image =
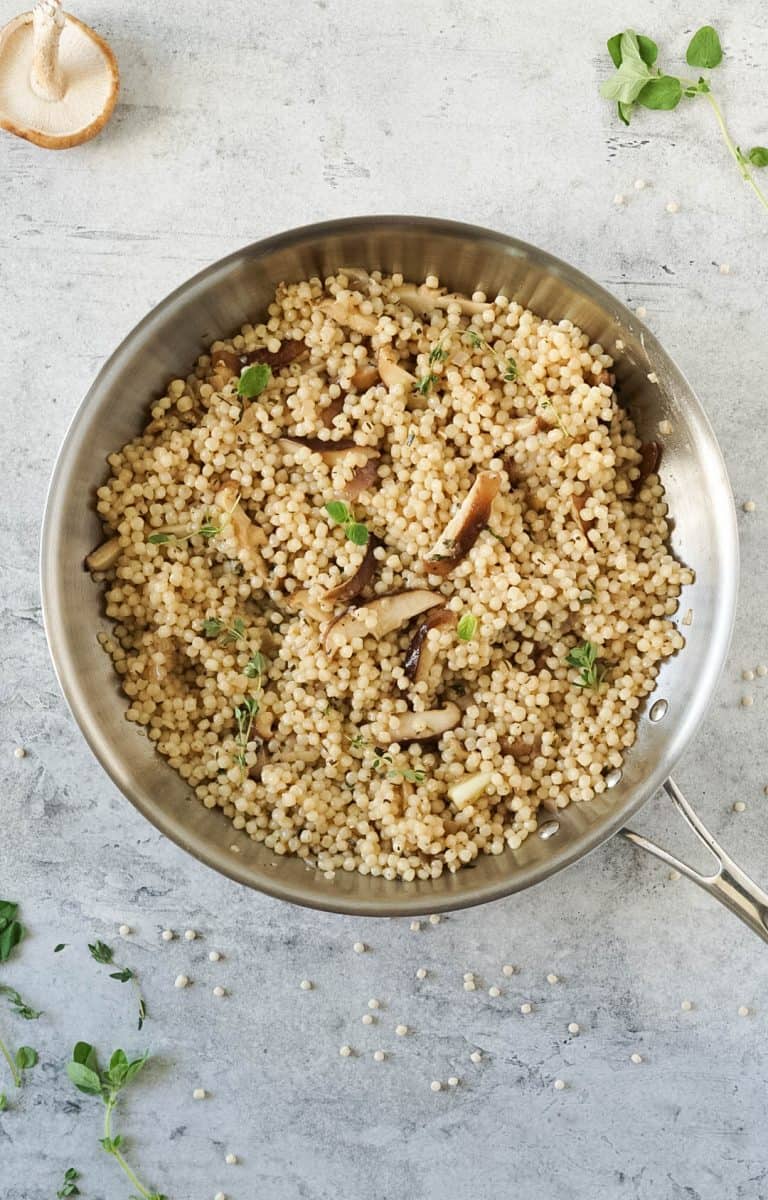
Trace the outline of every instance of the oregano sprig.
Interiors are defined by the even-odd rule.
[[[134,971],[129,968],[121,966],[114,962],[114,953],[112,948],[102,941],[98,940],[92,944],[88,944],[88,949],[93,959],[100,964],[113,966],[117,969],[110,973],[110,978],[122,983],[131,982],[137,991],[138,1001],[138,1030],[142,1029],[147,1013],[146,1004]]]
[[[142,1200],[168,1200],[167,1196],[147,1188],[141,1182],[126,1160],[123,1153],[124,1140],[121,1134],[114,1135],[112,1129],[112,1113],[116,1106],[119,1094],[142,1070],[149,1058],[148,1051],[138,1058],[130,1060],[122,1049],[115,1050],[110,1059],[108,1069],[100,1069],[95,1048],[86,1042],[78,1042],[74,1047],[71,1061],[67,1063],[67,1073],[70,1080],[80,1093],[100,1097],[105,1105],[103,1136],[99,1140],[104,1151],[114,1157]]]
[[[477,349],[485,349],[492,355],[500,369],[502,377],[505,382],[513,382],[517,380],[519,374],[516,360],[511,355],[503,356],[483,337],[475,329],[467,329],[466,334],[472,346]]]
[[[341,525],[345,535],[353,544],[361,546],[367,544],[369,537],[369,532],[366,525],[355,520],[352,509],[344,502],[339,500],[334,500],[325,504],[325,509],[333,523]]]
[[[364,750],[373,749],[370,761],[371,768],[378,772],[386,772],[386,778],[394,781],[401,780],[417,784],[423,783],[426,778],[426,773],[423,769],[401,768],[395,766],[392,756],[377,747],[373,747],[360,732],[352,736],[348,736],[348,740],[352,749]]]
[[[589,641],[585,641],[570,651],[566,657],[566,662],[580,672],[576,686],[597,692],[604,681],[606,672],[604,664],[599,661],[597,647]]]
[[[673,110],[684,99],[694,99],[702,95],[712,109],[724,141],[739,170],[743,180],[751,187],[761,204],[768,210],[768,199],[757,183],[751,168],[761,169],[768,166],[768,147],[755,146],[745,151],[733,141],[721,109],[712,92],[709,79],[703,76],[693,79],[665,74],[656,66],[658,47],[654,41],[631,30],[627,30],[610,38],[607,43],[608,51],[616,68],[615,74],[600,85],[601,96],[616,101],[619,118],[628,126],[636,105],[657,110]],[[717,30],[707,25],[698,29],[691,39],[686,52],[686,60],[689,66],[711,70],[719,67],[724,56]]]
[[[0,899],[0,963],[6,962],[14,950],[24,938],[26,932],[18,918],[18,903]],[[11,1051],[6,1043],[0,1037],[0,1054],[7,1064],[15,1086],[22,1087],[23,1072],[35,1066],[38,1061],[38,1052],[31,1047],[22,1045],[15,1052]],[[15,1015],[27,1020],[36,1020],[41,1014],[27,1005],[18,992],[9,985],[3,983],[0,987],[0,995],[6,996]],[[0,1109],[7,1109],[7,1098],[3,1092],[0,1096]]]
[[[176,534],[166,531],[159,531],[148,536],[147,540],[149,544],[157,545],[170,543],[178,545],[182,544],[197,536],[201,537],[208,542],[220,534],[231,518],[240,501],[239,492],[229,510],[224,511],[222,519],[217,523],[206,513],[201,524],[186,534]]]
[[[81,1175],[74,1167],[70,1167],[65,1171],[62,1185],[57,1191],[56,1196],[58,1200],[65,1200],[70,1197],[82,1195],[76,1181]]]

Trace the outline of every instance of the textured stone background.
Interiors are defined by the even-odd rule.
[[[407,922],[376,923],[300,911],[244,891],[187,858],[136,815],[93,762],[58,693],[41,626],[36,557],[45,486],[68,419],[106,355],[152,304],[202,265],[257,237],[316,219],[375,211],[418,212],[467,219],[524,237],[566,258],[648,313],[648,322],[693,381],[717,429],[738,501],[755,498],[758,512],[740,517],[744,574],[734,646],[710,716],[676,774],[714,831],[755,876],[768,882],[765,728],[768,682],[752,685],[754,708],[740,710],[741,669],[768,660],[766,612],[765,361],[766,215],[740,183],[704,106],[642,117],[626,132],[597,95],[606,37],[628,22],[660,39],[666,58],[684,51],[693,15],[658,0],[528,3],[387,0],[161,4],[83,0],[76,11],[112,41],[123,75],[121,103],[108,130],[92,144],[55,155],[0,137],[0,343],[3,457],[0,893],[21,899],[31,936],[6,976],[47,1013],[31,1028],[0,1009],[2,1032],[34,1041],[42,1056],[14,1110],[0,1117],[0,1196],[5,1200],[50,1200],[69,1164],[81,1169],[84,1197],[119,1200],[131,1191],[98,1144],[99,1104],[74,1093],[61,1071],[74,1040],[151,1049],[158,1058],[129,1098],[120,1122],[141,1175],[175,1200],[204,1200],[220,1190],[233,1200],[464,1200],[503,1195],[525,1200],[757,1200],[768,1195],[765,1092],[768,949],[707,897],[619,841],[538,889],[412,934]],[[768,13],[760,0],[717,1],[695,14],[720,26],[728,57],[718,80],[733,128],[743,143],[768,142]],[[143,1035],[134,1031],[131,995],[87,958],[86,940],[115,937],[121,920],[137,931],[119,953],[143,978],[151,1014]],[[657,797],[638,824],[678,847],[688,841],[668,803]],[[461,974],[471,967],[492,984],[506,960],[521,967],[497,1001],[461,990]],[[195,943],[159,941],[163,926],[201,931]],[[383,1001],[378,1026],[359,1023],[371,995]],[[461,1076],[456,1092],[430,1093],[430,1079]],[[172,987],[182,969],[195,981],[185,993]],[[14,15],[14,0],[0,0],[0,20]],[[400,1020],[414,1028],[408,1040],[393,1036]],[[370,1059],[377,1046],[392,1052],[384,1065]],[[192,1102],[195,1085],[211,1091],[207,1102]],[[351,952],[358,937],[371,947],[363,957]],[[477,1067],[468,1058],[475,1045],[487,1055]],[[346,1041],[360,1057],[338,1057]]]

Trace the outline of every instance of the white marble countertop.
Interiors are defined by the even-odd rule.
[[[99,1102],[74,1093],[61,1068],[75,1040],[152,1050],[155,1059],[127,1099],[120,1123],[139,1174],[174,1200],[337,1200],[452,1200],[509,1195],[524,1200],[760,1200],[768,1195],[765,1105],[768,948],[695,888],[618,840],[536,890],[411,931],[408,922],[361,921],[297,910],[237,887],[187,857],[132,810],[93,761],[57,690],[42,630],[37,571],[38,530],[47,480],[68,420],[104,358],[153,303],[200,267],[252,239],[316,219],[376,211],[423,213],[470,220],[532,240],[580,267],[633,306],[646,306],[648,322],[697,388],[719,436],[738,502],[755,499],[756,513],[739,512],[743,576],[734,648],[708,719],[677,774],[717,836],[762,883],[768,882],[766,721],[768,681],[743,684],[740,671],[768,659],[765,328],[767,217],[740,181],[704,105],[642,116],[626,131],[597,94],[607,36],[629,18],[680,60],[692,28],[674,5],[640,0],[629,9],[610,3],[361,2],[171,4],[81,2],[75,11],[111,40],[122,70],[122,100],[105,134],[82,148],[52,154],[0,134],[0,398],[3,408],[3,667],[0,685],[0,894],[20,900],[31,935],[4,974],[46,1015],[29,1030],[0,1006],[0,1031],[38,1046],[42,1060],[0,1121],[1,1200],[50,1200],[71,1164],[88,1200],[127,1200],[131,1188],[99,1145]],[[768,142],[768,12],[760,0],[717,1],[698,16],[719,26],[728,57],[717,78],[733,129],[744,143]],[[143,980],[151,1017],[137,1035],[130,994],[87,958],[86,941],[110,940]],[[638,824],[678,848],[690,841],[666,800],[655,798]],[[199,930],[200,940],[161,942],[162,928]],[[429,1081],[456,1074],[460,1087],[432,1094]],[[370,996],[382,1001],[374,1026],[360,1023]],[[460,980],[472,968],[486,986],[467,994]],[[0,22],[15,14],[13,0],[0,0]],[[172,985],[182,970],[194,981],[184,992]],[[499,979],[502,962],[520,967],[512,979]],[[115,931],[122,921],[136,932],[123,943]]]

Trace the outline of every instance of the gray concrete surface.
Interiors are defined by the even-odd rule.
[[[73,1092],[61,1068],[75,1040],[150,1049],[157,1058],[134,1087],[118,1123],[140,1176],[174,1200],[360,1200],[477,1200],[757,1200],[768,1195],[765,1101],[768,948],[697,890],[618,841],[539,889],[411,933],[407,922],[373,923],[294,910],[221,880],[158,835],[116,792],[89,754],[56,688],[41,623],[36,556],[45,485],[69,417],[106,355],[152,304],[195,270],[251,239],[315,219],[374,211],[406,211],[469,219],[531,240],[570,260],[637,307],[697,387],[719,435],[739,503],[754,498],[758,511],[740,515],[744,575],[733,652],[706,725],[680,765],[678,778],[715,832],[757,877],[768,882],[766,721],[768,681],[742,684],[741,669],[768,660],[765,313],[767,216],[740,182],[704,106],[643,115],[626,131],[597,94],[607,36],[630,21],[681,57],[695,18],[719,25],[728,57],[717,78],[733,128],[742,143],[768,142],[768,13],[759,0],[688,10],[649,0],[634,3],[362,2],[170,4],[81,2],[75,10],[111,40],[122,68],[122,101],[108,130],[91,145],[55,155],[0,136],[0,394],[3,406],[0,894],[20,899],[31,935],[6,977],[46,1014],[29,1028],[0,1006],[1,1033],[37,1045],[42,1060],[0,1121],[0,1196],[5,1200],[50,1200],[71,1164],[88,1200],[127,1200],[131,1188],[99,1146],[99,1103]],[[141,975],[151,1013],[143,1033],[134,1031],[132,994],[88,959],[85,942],[115,935],[122,920],[136,930],[118,955]],[[654,800],[639,825],[678,847],[690,842],[665,800]],[[462,972],[474,968],[489,986],[505,961],[520,966],[497,1000],[461,989]],[[160,941],[164,927],[200,930],[200,941]],[[369,996],[382,999],[377,1025],[360,1024]],[[454,1074],[461,1086],[432,1095],[429,1081]],[[185,992],[172,987],[181,970],[194,981]],[[0,0],[0,20],[14,15],[13,0]],[[401,1020],[414,1030],[405,1040],[392,1031]]]

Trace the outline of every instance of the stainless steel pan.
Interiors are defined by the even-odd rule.
[[[695,732],[715,686],[728,646],[736,601],[737,537],[733,502],[721,455],[709,424],[689,384],[655,338],[627,308],[578,270],[521,241],[468,225],[409,217],[366,217],[306,227],[251,245],[206,269],[168,296],[132,331],[103,368],[72,421],[53,473],[44,520],[41,556],[43,610],[52,657],[66,699],[93,752],[119,788],[146,817],[184,849],[239,882],[293,902],[345,913],[392,916],[454,909],[491,900],[533,885],[572,863],[610,837],[662,786],[719,859],[718,874],[705,879],[639,835],[623,830],[627,837],[675,866],[731,908],[767,941],[768,898],[720,850],[669,780],[670,771]],[[133,724],[129,724],[109,659],[96,643],[96,631],[105,627],[100,592],[83,570],[83,559],[102,536],[91,500],[105,473],[105,456],[142,429],[149,398],[189,365],[214,337],[232,331],[264,309],[277,282],[328,274],[344,264],[399,271],[417,281],[434,272],[452,289],[510,295],[544,317],[573,320],[612,353],[618,338],[625,344],[617,356],[618,388],[645,438],[659,437],[659,421],[668,421],[661,471],[673,520],[672,545],[677,556],[696,570],[696,583],[684,593],[680,612],[693,611],[692,623],[684,628],[687,648],[662,668],[656,692],[640,719],[638,738],[614,787],[591,803],[570,806],[545,824],[516,851],[481,859],[474,868],[431,882],[400,883],[340,872],[332,882],[295,859],[281,858],[235,834],[223,815],[205,809]]]

